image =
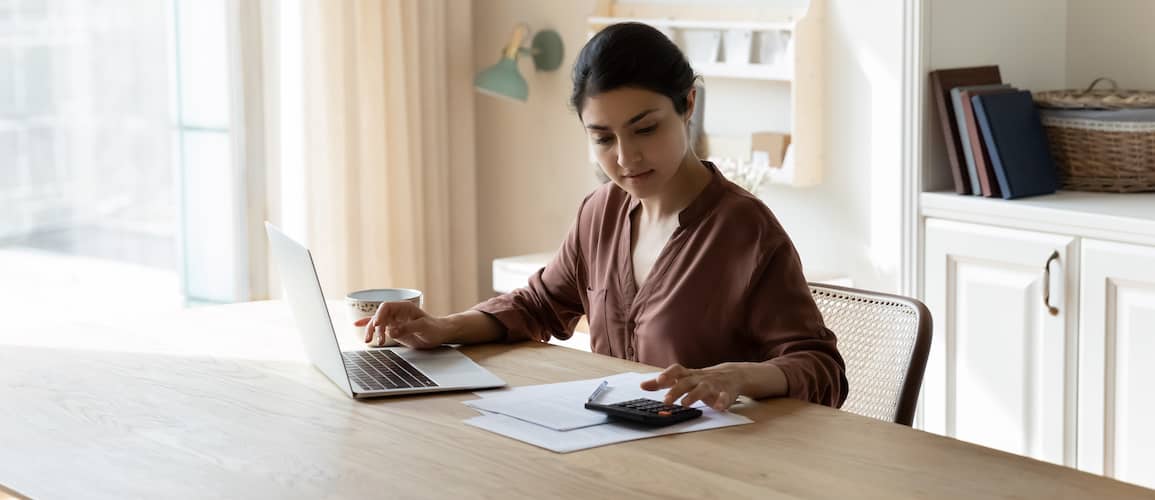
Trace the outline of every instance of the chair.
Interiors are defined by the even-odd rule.
[[[910,426],[913,420],[932,337],[932,320],[928,308],[918,300],[900,296],[830,285],[810,283],[810,288],[827,327],[838,337],[838,347],[845,361],[850,391],[841,409],[854,413]]]

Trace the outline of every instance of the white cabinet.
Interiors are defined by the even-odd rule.
[[[1080,469],[1155,488],[1155,384],[1155,248],[1094,240],[1084,240],[1082,244],[1081,281],[1081,317],[1079,331],[1078,465]]]
[[[1070,191],[1012,200],[956,195],[938,114],[927,92],[929,70],[998,64],[1004,82],[1033,91],[1084,87],[1102,74],[1127,79],[1129,88],[1155,88],[1153,66],[1134,63],[1155,58],[1155,32],[1143,21],[1155,15],[1155,2],[1142,0],[921,0],[907,3],[914,21],[904,26],[906,45],[917,56],[905,59],[903,108],[913,111],[903,118],[910,191],[918,199],[904,227],[912,258],[904,259],[914,289],[934,313],[935,337],[920,409],[922,428],[1155,488],[1155,192],[1126,194]],[[1055,317],[1042,302],[1044,264],[1055,251],[1059,257],[1050,263],[1052,305],[1060,309]],[[982,36],[974,37],[974,25],[982,25]]]
[[[935,332],[920,404],[922,429],[1155,488],[1155,378],[1155,193],[1129,194],[1062,192],[1013,202],[950,194],[923,193],[920,198],[923,221],[922,296],[934,316]],[[1049,300],[1043,299],[1049,284]]]
[[[1064,285],[1076,274],[1077,238],[942,220],[928,219],[925,226],[925,300],[934,317],[935,333],[924,382],[922,406],[924,429],[978,444],[1055,463],[1072,463],[1074,454],[1073,381],[1069,357],[1074,341],[1075,316],[1070,306],[1076,298],[1073,288]]]

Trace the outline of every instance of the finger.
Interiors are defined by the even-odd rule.
[[[364,342],[368,343],[372,341],[376,330],[376,318],[372,318],[365,324],[364,338]]]
[[[366,342],[371,342],[371,345],[378,346],[384,345],[387,339],[386,332],[387,327],[393,325],[398,321],[398,317],[402,312],[403,306],[410,303],[382,302],[370,321],[366,324]]]
[[[361,327],[366,326],[372,319],[372,317],[363,317],[365,318],[361,318],[354,321],[354,326]]]
[[[391,337],[390,332],[391,328],[387,321],[377,321],[374,326],[371,345],[375,347],[380,347],[385,346],[388,341]]]
[[[684,378],[690,374],[691,371],[679,364],[675,363],[662,372],[658,377],[659,383],[664,387],[669,387],[675,384],[680,379]]]
[[[380,347],[388,345],[391,340],[398,341],[397,327],[386,324],[379,325],[375,337],[375,341],[374,345]]]
[[[700,384],[687,393],[680,403],[682,406],[689,407],[699,401],[701,401],[709,405],[716,396],[716,392],[711,389],[707,384]]]
[[[671,387],[676,381],[676,379],[672,379],[668,381],[659,377],[654,377],[656,378],[646,380],[640,383],[640,388],[647,391],[656,391],[662,389]]]
[[[662,388],[659,384],[657,377],[643,381],[639,384],[641,389],[647,391],[654,391],[658,390]]]
[[[695,377],[687,377],[678,381],[667,393],[664,399],[665,404],[672,404],[684,395],[692,390],[697,385],[697,381]]]
[[[716,399],[713,404],[709,405],[713,408],[718,411],[726,411],[730,407],[733,402],[733,397],[727,392],[723,391],[718,394]]]
[[[657,377],[642,382],[641,387],[643,390],[652,391],[670,387],[674,385],[678,379],[683,377],[687,374],[688,370],[683,367],[679,364],[674,364],[663,370]]]
[[[375,323],[370,323],[368,330],[366,343],[367,341],[370,345],[375,347],[380,345],[380,341],[382,330],[382,325]]]
[[[382,303],[365,324],[365,334],[364,341],[373,345],[377,343],[377,338],[379,330],[379,326],[385,323],[385,316],[387,312],[387,308],[386,303]]]

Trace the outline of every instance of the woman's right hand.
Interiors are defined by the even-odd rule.
[[[375,346],[384,345],[390,337],[408,348],[427,349],[438,347],[450,341],[451,329],[445,320],[430,316],[418,306],[410,302],[383,302],[372,317],[358,319],[353,325],[365,327],[365,342]]]

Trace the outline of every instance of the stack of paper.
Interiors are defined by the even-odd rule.
[[[703,411],[702,417],[666,427],[652,428],[612,422],[603,413],[583,408],[587,398],[603,380],[609,382],[609,388],[598,398],[598,402],[609,404],[640,398],[662,400],[665,391],[643,391],[639,386],[642,381],[655,377],[657,374],[624,373],[605,378],[513,388],[505,391],[481,393],[482,399],[467,401],[465,404],[488,414],[466,420],[467,424],[557,452],[562,453],[662,435],[696,431],[752,423],[750,419],[733,413],[716,411],[700,403],[693,405]]]

